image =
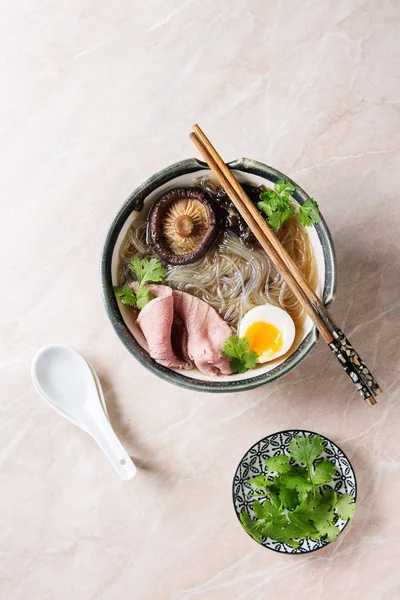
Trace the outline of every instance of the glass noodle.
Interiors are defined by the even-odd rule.
[[[267,303],[281,307],[291,315],[298,331],[305,319],[304,312],[285,282],[270,261],[263,249],[257,244],[247,245],[234,233],[228,230],[223,233],[214,245],[203,258],[192,264],[173,266],[168,266],[165,282],[172,288],[187,292],[202,299],[215,308],[230,325],[236,328],[240,319],[250,308]],[[277,235],[307,281],[315,290],[317,275],[314,257],[307,233],[294,216],[283,225]],[[130,228],[120,248],[120,284],[132,279],[128,266],[133,257],[156,256],[152,248],[146,241],[146,215],[140,215]],[[196,182],[214,198],[220,188],[208,177],[203,177]]]

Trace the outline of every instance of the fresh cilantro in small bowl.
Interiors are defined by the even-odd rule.
[[[302,553],[315,550],[335,540],[355,513],[356,484],[354,472],[346,456],[333,442],[313,432],[283,431],[263,439],[250,449],[239,464],[233,483],[233,493],[235,509],[243,527],[258,543],[280,552],[291,553]]]

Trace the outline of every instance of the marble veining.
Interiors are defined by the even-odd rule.
[[[10,600],[262,600],[266,598],[394,600],[400,597],[400,579],[398,571],[400,468],[399,418],[400,316],[399,287],[400,81],[399,74],[400,4],[392,0],[251,1],[230,3],[207,0],[154,0],[147,2],[76,0],[11,2],[4,0],[0,25],[0,152],[1,218],[0,253],[2,280],[0,300],[0,599]],[[99,256],[107,228],[124,199],[147,177],[169,164],[197,154],[187,134],[195,121],[208,133],[226,160],[242,155],[261,160],[292,176],[320,204],[335,241],[338,265],[338,291],[332,314],[385,390],[376,407],[368,408],[321,341],[300,366],[282,379],[250,392],[216,396],[179,389],[159,380],[132,359],[113,333],[102,304],[98,270]],[[343,448],[358,475],[358,509],[354,519],[337,542],[309,556],[279,556],[255,544],[239,525],[232,506],[231,483],[239,459],[254,442],[274,431],[298,427],[321,432]],[[69,343],[83,353],[99,372],[113,426],[140,469],[131,483],[120,482],[90,437],[52,413],[34,392],[30,382],[30,362],[39,347],[47,343]]]

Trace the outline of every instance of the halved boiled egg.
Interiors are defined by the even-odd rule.
[[[286,353],[292,345],[295,337],[295,326],[293,320],[287,312],[280,308],[269,304],[265,304],[254,308],[248,311],[239,323],[238,332],[239,337],[246,337],[250,343],[251,349],[258,354],[260,363],[264,363],[277,358]]]

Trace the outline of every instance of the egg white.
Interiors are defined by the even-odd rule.
[[[266,353],[262,353],[258,359],[260,363],[271,361],[283,355],[289,350],[293,343],[295,336],[295,326],[293,320],[287,312],[280,308],[269,304],[265,304],[249,310],[241,320],[238,327],[238,333],[239,337],[244,337],[249,327],[254,323],[261,322],[272,324],[280,331],[283,339],[283,343],[281,348],[273,354]]]

